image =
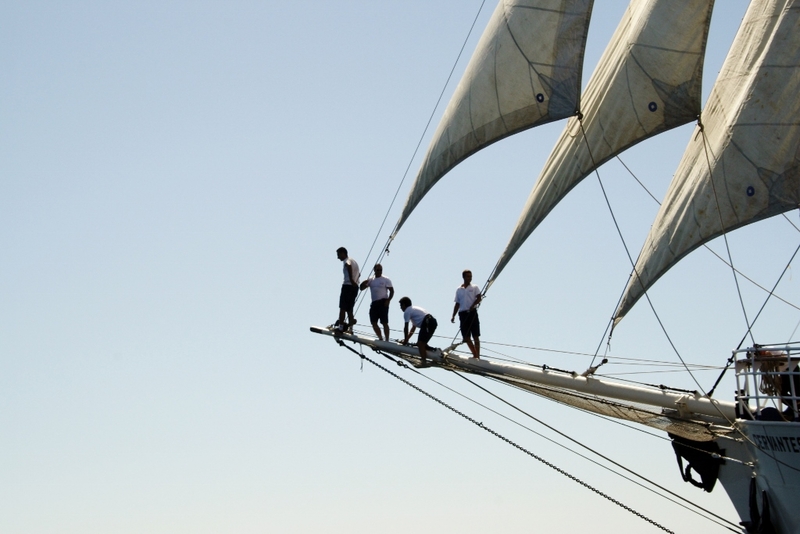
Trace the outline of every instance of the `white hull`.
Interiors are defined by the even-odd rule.
[[[755,480],[757,492],[756,501],[759,515],[764,516],[762,500],[764,491],[769,502],[769,517],[777,532],[783,534],[800,533],[800,514],[797,507],[800,502],[800,423],[788,422],[738,420],[736,426],[744,439],[736,443],[726,440],[719,440],[719,446],[725,450],[725,455],[736,458],[749,465],[738,464],[730,461],[720,467],[719,479],[743,521],[749,521],[751,516],[750,488],[751,480]]]

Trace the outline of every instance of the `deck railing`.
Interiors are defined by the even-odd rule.
[[[751,348],[735,352],[745,357],[736,360],[737,401],[737,414],[744,419],[751,419],[781,421],[800,421],[800,345],[757,345]]]

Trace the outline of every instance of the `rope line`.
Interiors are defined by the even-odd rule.
[[[474,30],[476,24],[485,4],[486,0],[482,0],[480,5],[467,34],[434,106],[404,172],[366,256],[362,266],[368,265],[369,259],[382,232],[388,218],[406,179],[434,117],[440,105],[445,92],[450,82],[466,46]],[[375,263],[380,263],[389,252],[389,247],[396,236],[398,229],[397,225],[386,241],[381,252],[376,259]],[[363,291],[357,298],[357,304],[355,308],[355,312],[359,311],[364,298]],[[372,274],[374,268],[370,268],[368,276]]]
[[[751,329],[753,325],[748,318],[747,312],[736,271],[733,266],[733,261],[726,230],[722,218],[722,214],[712,168],[711,163],[711,155],[709,153],[708,141],[705,135],[704,126],[699,116],[698,123],[699,130],[698,134],[702,139],[702,144],[709,173],[709,182],[711,186],[724,244],[728,256],[728,260],[731,270],[740,304],[747,329],[745,335],[737,348],[739,349],[745,338],[749,335],[753,344],[755,344]]]
[[[579,441],[564,433],[503,398],[460,373],[454,373],[458,376],[472,385],[506,405],[555,433],[619,468],[639,478],[674,497],[727,524],[730,530],[739,533],[738,525],[714,513],[679,495],[617,462]],[[699,513],[674,500],[659,494],[653,490],[612,470],[612,472],[672,502],[694,513]],[[704,452],[710,455],[707,451],[690,447],[698,451]],[[723,526],[712,519],[706,518],[714,522]],[[588,413],[593,413],[589,411],[581,410]]]
[[[636,262],[634,261],[618,223],[604,186],[600,177],[599,170],[595,162],[583,125],[582,119],[579,115],[579,122],[584,141],[596,175],[610,214],[624,249],[632,268],[634,276],[639,280],[639,274],[636,268]],[[705,392],[697,379],[687,365],[671,338],[667,330],[648,295],[647,291],[644,291],[643,296],[647,301],[649,306],[667,341],[689,375],[701,391],[705,394]],[[613,325],[611,331],[608,335],[607,345],[610,346],[611,338],[613,334]],[[624,295],[621,293],[617,306],[621,303]],[[611,325],[614,319],[612,316]]]
[[[494,354],[496,360],[538,366],[522,358],[513,356],[490,348],[490,346],[505,347],[529,351],[536,351],[569,356],[590,357],[594,355],[589,353],[507,343],[488,341],[481,339],[481,346],[483,351]],[[616,376],[626,374],[653,374],[672,373],[685,370],[685,366],[679,362],[661,360],[615,356],[614,361],[608,362],[608,366],[620,365],[644,367],[666,367],[671,369],[626,373],[597,373],[598,376]],[[724,369],[724,365],[712,365],[696,363],[689,363],[688,366],[696,371],[711,371]],[[452,338],[435,333],[433,337],[446,340]],[[357,330],[357,332],[370,335],[370,330]],[[401,333],[400,329],[391,329],[390,332]],[[460,354],[469,354],[465,351],[454,351]],[[787,344],[800,344],[799,342],[790,342]]]
[[[722,262],[728,267],[733,268],[738,275],[749,282],[756,287],[767,293],[771,293],[769,289],[766,288],[734,267],[726,260],[709,246],[708,244],[704,244],[703,247]],[[660,206],[662,204],[624,162],[618,155],[617,160],[648,195],[652,199]],[[800,311],[800,306],[794,304],[776,294],[772,293],[772,296],[796,310]],[[783,216],[796,231],[800,232],[800,230],[783,212]]]
[[[391,211],[395,203],[411,167],[418,153],[436,113],[442,101],[443,97],[468,42],[474,30],[475,26],[484,7],[486,0],[482,0],[480,5],[443,86],[409,161],[375,237],[364,261],[366,265]],[[380,263],[384,255],[388,253],[388,249],[396,234],[397,228],[395,229],[387,240],[382,251],[378,256],[376,263]]]
[[[683,504],[617,471],[552,439],[464,394],[408,366],[405,361],[395,359],[382,351],[376,351],[400,366],[413,372],[417,375],[461,397],[555,445],[560,447],[646,490],[720,526],[728,528],[723,522],[733,526],[732,531],[739,533],[739,526],[704,508],[644,477],[572,438],[533,416],[499,396],[462,375],[454,371],[457,375],[476,387],[545,427],[620,468],[627,471],[658,488],[718,519],[707,517]],[[626,425],[619,421],[585,409],[569,406],[590,415],[618,424],[628,429],[642,433],[650,437],[671,443],[671,439],[647,432],[639,428]],[[516,384],[504,382],[495,377],[488,377],[479,373],[479,375],[516,388],[527,393],[536,393],[525,389]],[[711,452],[686,445],[687,447],[712,457]],[[739,463],[743,462],[730,457],[719,455],[723,459]]]
[[[560,474],[581,485],[639,518],[664,531],[673,534],[674,532],[646,516],[605,493],[546,460],[480,422],[476,420],[393,372],[367,356],[358,352],[344,344],[341,340],[336,340],[343,346],[371,364],[415,390],[489,433],[554,470]]]
[[[800,250],[800,244],[787,263],[774,285],[772,289],[768,294],[759,310],[754,318],[752,323],[748,327],[748,334],[762,313],[778,285],[779,284],[790,267],[794,259]],[[740,348],[747,336],[746,333],[737,348]]]
[[[775,294],[778,284],[785,274],[800,249],[796,250],[792,257],[787,263],[777,282],[774,285],[772,289],[768,289],[746,275],[739,270],[730,262],[726,260],[707,244],[703,244],[703,247],[711,253],[734,272],[734,277],[738,276],[746,280],[756,287],[767,293],[765,301],[754,319],[752,324],[748,326],[747,330],[737,347],[740,348],[748,335],[751,335],[751,330],[770,298],[774,298],[795,309],[800,311],[800,307]],[[647,194],[660,206],[662,204],[658,200],[624,162],[618,155],[616,158],[619,162],[628,172]],[[708,392],[708,396],[711,397],[720,383],[724,375],[733,363],[736,355],[732,355],[722,369],[720,374],[715,382]],[[796,231],[800,232],[800,229],[783,213],[784,218]],[[709,167],[708,154],[706,151],[706,160]],[[731,251],[728,249],[729,257]],[[737,291],[739,287],[737,281]],[[741,302],[741,293],[739,296]]]

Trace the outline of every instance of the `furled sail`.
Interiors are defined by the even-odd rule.
[[[581,98],[581,116],[571,118],[546,163],[531,193],[515,230],[490,279],[494,280],[526,239],[564,196],[578,183],[606,161],[642,140],[696,119],[700,111],[703,60],[713,0],[633,0],[617,28]]]
[[[577,111],[586,38],[593,0],[500,0],[433,138],[395,229],[395,235],[422,198],[442,176],[470,155],[494,142],[525,129],[570,116]]]
[[[698,127],[686,150],[657,217],[638,259],[635,269],[615,317],[618,322],[650,286],[672,266],[691,251],[723,233],[800,206],[800,38],[800,0],[753,0],[750,5],[702,114],[702,129]]]

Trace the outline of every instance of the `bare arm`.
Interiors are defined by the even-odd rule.
[[[409,339],[412,337],[415,331],[416,327],[412,324],[410,330],[409,329],[409,322],[406,322],[404,326],[404,338],[403,345],[408,344]]]

